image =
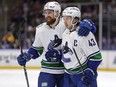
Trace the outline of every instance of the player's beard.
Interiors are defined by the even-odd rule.
[[[48,17],[45,19],[47,23],[47,25],[51,25],[55,23],[56,19],[54,18]]]

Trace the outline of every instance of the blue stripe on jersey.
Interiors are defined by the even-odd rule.
[[[71,59],[69,58],[63,58],[65,57],[62,58],[63,62],[67,63],[71,61]]]

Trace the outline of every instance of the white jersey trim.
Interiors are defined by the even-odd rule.
[[[51,69],[41,68],[41,72],[49,73],[54,74],[64,74],[65,73],[64,69],[62,70],[55,70]]]

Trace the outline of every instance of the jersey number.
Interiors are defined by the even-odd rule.
[[[88,39],[89,46],[93,46],[92,47],[96,45],[96,44],[93,38],[89,40]]]

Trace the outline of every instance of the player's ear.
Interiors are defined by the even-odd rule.
[[[75,24],[79,22],[79,20],[76,16],[73,20],[73,24]]]
[[[56,12],[55,10],[54,15],[56,19],[59,15],[59,12],[57,11]]]

